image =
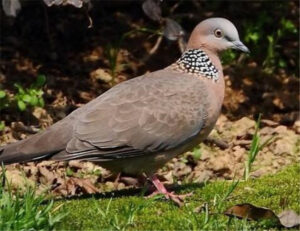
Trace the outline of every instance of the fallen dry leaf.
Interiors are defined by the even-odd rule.
[[[294,123],[293,128],[296,132],[298,134],[300,134],[300,120],[298,120]]]
[[[72,178],[69,178],[60,183],[53,191],[56,194],[66,196],[72,196],[77,195],[82,193],[86,193],[90,194],[99,192],[99,189],[98,189],[91,183],[89,179],[87,179],[71,177]]]
[[[299,227],[300,225],[300,216],[293,211],[291,210],[288,210],[281,212],[278,216],[282,225],[287,228]]]
[[[249,203],[244,203],[242,204],[238,204],[231,207],[224,212],[225,215],[232,217],[236,217],[240,219],[244,219],[256,221],[263,220],[270,220],[274,221],[274,224],[287,228],[299,227],[300,223],[300,216],[293,211],[292,210],[288,210],[284,211],[277,216],[271,209],[262,207],[258,207],[253,205]]]
[[[83,191],[90,194],[99,192],[99,190],[91,183],[89,179],[74,178],[70,178],[67,183],[67,185],[68,187],[72,185],[74,185],[76,187],[80,187],[82,191]],[[70,188],[72,188],[71,186]],[[74,195],[73,193],[72,195]]]
[[[261,125],[265,125],[269,126],[274,127],[279,125],[279,123],[271,120],[266,119],[262,119],[261,121]]]
[[[253,220],[257,221],[263,219],[271,219],[278,220],[278,218],[275,213],[271,210],[267,208],[259,207],[257,207],[251,204],[247,203],[242,203],[244,204],[238,204],[228,209],[224,212],[225,215],[240,218],[245,218],[249,220]]]
[[[109,83],[113,79],[112,75],[111,75],[105,70],[101,68],[99,68],[95,70],[90,73],[90,77],[93,79],[97,80],[101,80],[106,83]]]
[[[247,117],[244,117],[234,123],[232,126],[232,130],[235,131],[237,137],[242,137],[246,136],[250,129],[253,129],[255,125],[255,121]]]
[[[121,177],[120,180],[122,182],[126,184],[126,185],[130,185],[137,186],[139,185],[139,182],[137,178],[131,177]]]
[[[175,21],[169,18],[166,18],[165,21],[165,27],[163,31],[164,36],[168,39],[172,41],[176,41],[177,40],[181,37],[183,37],[185,33],[181,26]]]
[[[143,10],[147,16],[151,19],[155,21],[160,21],[161,19],[161,9],[159,3],[159,1],[151,0],[146,0],[142,5]]]
[[[45,167],[41,166],[38,166],[38,169],[42,177],[40,177],[40,181],[45,184],[52,184],[54,180],[56,177],[54,173],[50,171]]]

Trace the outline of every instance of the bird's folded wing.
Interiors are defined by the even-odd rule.
[[[197,134],[205,124],[207,113],[207,93],[203,83],[197,79],[191,76],[173,73],[169,73],[162,71],[151,73],[151,77],[141,77],[123,83],[100,96],[95,103],[90,107],[86,104],[85,111],[80,115],[75,128],[74,135],[67,146],[65,155],[62,159],[83,159],[103,161],[119,158],[125,158],[143,155],[150,153],[162,151],[174,148],[184,143]]]

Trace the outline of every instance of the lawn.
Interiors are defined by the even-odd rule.
[[[252,203],[253,205],[267,207],[271,209],[277,214],[285,209],[291,209],[300,214],[299,198],[300,184],[299,179],[300,165],[293,165],[274,175],[270,175],[257,179],[252,179],[243,182],[227,181],[223,181],[209,182],[205,184],[192,184],[180,186],[174,190],[178,193],[182,193],[193,192],[193,196],[188,199],[184,207],[179,208],[169,201],[166,201],[161,198],[153,199],[145,199],[137,192],[126,190],[114,193],[95,195],[88,198],[82,198],[57,201],[55,207],[63,204],[62,208],[67,214],[61,222],[56,225],[56,230],[201,230],[238,230],[276,228],[275,224],[269,223],[264,221],[256,222],[229,218],[222,214],[227,208],[240,203]]]

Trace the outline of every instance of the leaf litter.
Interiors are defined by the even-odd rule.
[[[236,121],[230,121],[226,116],[222,115],[219,119],[215,128],[209,137],[225,142],[227,146],[221,148],[210,142],[201,145],[179,157],[175,158],[158,171],[159,178],[166,184],[201,183],[211,180],[224,179],[230,180],[235,178],[242,179],[244,175],[244,164],[248,157],[247,157],[251,142],[255,129],[255,121],[247,117],[241,119]],[[20,187],[24,188],[26,184],[36,185],[38,193],[47,190],[56,197],[77,195],[88,193],[105,192],[120,189],[142,187],[142,183],[139,179],[127,176],[122,176],[119,178],[113,173],[91,162],[82,162],[77,161],[64,162],[46,161],[31,163],[19,164],[15,164],[7,166],[8,179],[12,182],[12,186],[16,188]],[[258,154],[252,166],[253,171],[250,174],[250,178],[256,178],[266,174],[276,173],[284,167],[294,162],[299,161],[300,155],[297,145],[299,141],[299,134],[295,131],[285,126],[270,122],[261,121],[260,138],[262,143],[272,137],[274,137]],[[14,131],[16,137],[23,138],[31,134],[29,130],[16,128]],[[11,141],[11,131],[1,137]]]

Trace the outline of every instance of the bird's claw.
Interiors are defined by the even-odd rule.
[[[164,195],[164,196],[167,200],[171,200],[177,205],[180,207],[183,206],[183,203],[186,197],[192,196],[193,193],[192,192],[190,193],[178,195],[173,192],[174,191],[170,192],[162,193],[158,191],[156,191],[151,194],[147,196],[147,198],[151,198],[157,195]]]

